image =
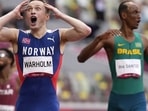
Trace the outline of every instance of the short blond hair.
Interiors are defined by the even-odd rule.
[[[36,1],[40,1],[44,3],[48,3],[47,0],[29,0],[29,2]]]
[[[48,3],[48,1],[46,0],[29,0],[29,2],[36,1],[40,1],[44,3]],[[49,11],[50,10],[46,9],[46,12],[49,13]]]

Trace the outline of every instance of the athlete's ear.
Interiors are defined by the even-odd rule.
[[[127,15],[125,12],[122,12],[121,15],[123,19],[126,19]]]
[[[50,15],[48,14],[46,14],[47,21],[48,20],[50,19]]]

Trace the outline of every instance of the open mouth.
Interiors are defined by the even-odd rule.
[[[31,17],[31,22],[34,23],[37,21],[37,18],[34,16]]]
[[[138,21],[137,19],[137,23],[140,23],[141,22],[140,18]]]

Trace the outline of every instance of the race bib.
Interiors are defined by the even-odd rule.
[[[51,74],[49,75],[53,74],[53,61],[51,56],[37,56],[39,57],[34,56],[32,57],[24,57],[23,66],[23,75],[25,75],[31,73],[37,73],[35,72],[40,73],[38,72],[44,73]]]
[[[124,77],[124,75],[127,76],[136,76],[134,77],[139,76],[141,76],[141,61],[138,59],[125,59],[123,60],[117,60],[115,61],[116,67],[116,71],[117,77]]]
[[[15,107],[11,105],[0,105],[0,111],[14,111]]]

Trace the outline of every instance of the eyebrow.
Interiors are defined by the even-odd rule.
[[[32,5],[28,5],[28,7],[32,7]],[[37,6],[43,6],[41,5],[34,5]]]

